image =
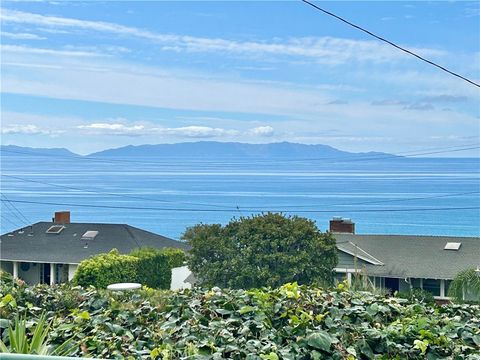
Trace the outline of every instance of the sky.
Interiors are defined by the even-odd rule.
[[[480,141],[480,92],[478,88],[414,58],[298,1],[239,2],[229,1],[204,2],[110,1],[42,1],[28,2],[3,0],[1,6],[1,86],[2,144],[36,147],[63,147],[80,154],[129,145],[199,141],[229,141],[264,143],[285,141],[329,145],[352,152],[377,151],[396,153],[434,149],[472,147]],[[428,1],[407,2],[395,1],[322,1],[317,4],[371,31],[475,81],[480,82],[480,8],[478,2]],[[440,156],[479,156],[478,148],[468,151],[444,153]]]

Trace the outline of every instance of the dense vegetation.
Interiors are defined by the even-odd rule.
[[[248,289],[266,286],[277,287],[288,282],[296,282],[300,284],[314,284],[329,285],[333,284],[333,269],[337,263],[335,240],[330,233],[321,233],[313,221],[305,218],[274,213],[232,219],[226,226],[201,224],[188,228],[182,237],[191,247],[189,254],[189,267],[203,286],[213,286]]]
[[[480,301],[480,272],[478,268],[476,269],[467,269],[457,274],[450,286],[449,291],[449,296],[455,298],[457,302],[462,302],[464,298],[471,301],[476,301],[478,304]]]
[[[440,307],[428,306],[415,300],[411,301],[346,290],[344,284],[333,290],[287,284],[277,289],[223,290],[216,288],[209,290],[185,290],[180,292],[158,291],[150,289],[127,293],[118,293],[94,289],[72,288],[67,285],[56,287],[41,286],[29,287],[10,279],[2,282],[0,290],[0,317],[12,321],[19,312],[34,322],[45,313],[52,323],[48,342],[55,347],[69,339],[77,345],[74,355],[107,358],[122,357],[168,359],[344,359],[480,359],[480,309],[479,305],[454,304]],[[8,347],[9,341],[5,330],[1,336]]]
[[[118,250],[114,249],[107,254],[101,254],[93,256],[81,262],[75,274],[73,281],[75,284],[83,286],[94,286],[98,288],[106,288],[109,284],[123,282],[138,282],[152,288],[163,289],[170,289],[172,274],[171,269],[182,265],[185,260],[185,254],[182,250],[170,248],[161,250],[150,248],[141,248],[134,250],[130,255],[125,255],[119,254]]]

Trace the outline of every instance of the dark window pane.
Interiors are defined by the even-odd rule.
[[[440,296],[440,280],[430,279],[424,279],[423,282],[423,289],[429,292],[435,296]]]

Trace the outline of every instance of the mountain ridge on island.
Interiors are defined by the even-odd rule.
[[[357,153],[340,150],[330,146],[321,144],[306,144],[286,142],[281,142],[262,144],[257,144],[233,142],[199,141],[165,144],[129,145],[117,148],[108,149],[82,156],[64,148],[36,148],[13,145],[1,145],[2,156],[31,155],[54,156],[70,156],[92,158],[192,158],[247,159],[302,159],[331,158],[366,158],[386,158],[398,156],[381,152],[363,152]]]
[[[169,144],[141,145],[134,146],[130,145],[114,149],[110,149],[90,154],[91,157],[185,157],[195,158],[197,157],[216,158],[260,158],[264,159],[273,158],[302,158],[335,157],[396,156],[390,154],[378,152],[354,153],[340,150],[327,145],[318,144],[312,145],[296,143],[284,142],[261,144],[255,144],[235,142],[198,141],[200,142],[189,142]]]

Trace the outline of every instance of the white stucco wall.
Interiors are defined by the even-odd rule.
[[[68,267],[68,281],[70,281],[72,280],[77,269],[78,265],[73,264],[69,264]]]
[[[171,290],[176,290],[180,289],[191,288],[191,284],[190,283],[186,283],[185,280],[191,273],[187,266],[183,266],[181,267],[173,268],[172,271],[172,275]]]

